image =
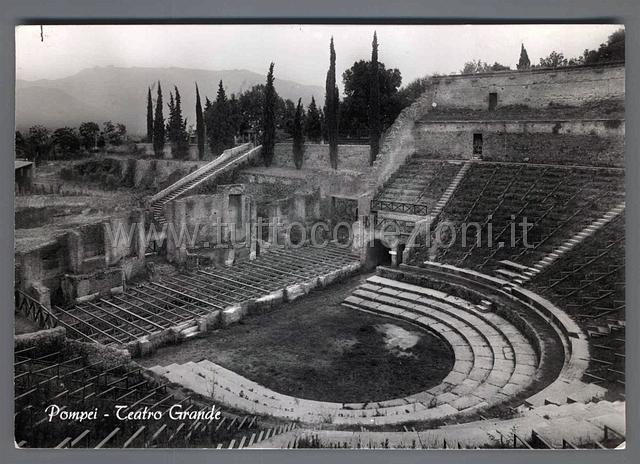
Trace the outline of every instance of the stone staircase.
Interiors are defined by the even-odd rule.
[[[458,186],[470,168],[471,164],[471,161],[465,161],[464,163],[443,194],[439,200],[436,204],[431,213],[432,216],[437,217],[441,212],[455,192]]]
[[[499,261],[503,267],[496,270],[495,273],[500,277],[509,280],[518,285],[523,285],[537,275],[547,268],[587,238],[591,236],[621,214],[623,214],[626,204],[622,202],[606,213],[600,218],[594,221],[582,230],[567,240],[561,245],[545,256],[532,266],[526,266],[507,260]]]
[[[599,325],[587,326],[587,333],[589,337],[597,338],[610,335],[615,334],[622,332],[626,330],[626,322],[621,320],[613,320],[606,323],[606,325]]]
[[[166,222],[163,211],[164,205],[192,190],[196,187],[234,168],[255,158],[260,153],[261,147],[254,147],[250,142],[228,150],[214,160],[191,173],[151,197],[148,201],[155,220],[160,224],[165,224]]]
[[[415,223],[414,231],[408,239],[403,253],[402,262],[409,262],[411,254],[411,249],[415,246],[416,240],[421,231],[431,231],[431,227],[437,220],[442,211],[454,194],[460,183],[470,168],[472,162],[468,160],[464,162],[462,166],[443,193],[438,201],[426,217]]]

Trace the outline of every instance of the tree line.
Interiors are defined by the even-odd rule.
[[[107,145],[114,146],[121,146],[127,139],[127,130],[124,124],[107,121],[100,127],[96,122],[83,122],[78,128],[66,127],[51,130],[41,125],[32,126],[24,135],[20,130],[15,132],[15,145],[16,157],[28,159],[36,162],[53,157],[58,158],[71,158],[80,154],[84,151],[88,152],[105,149]]]
[[[207,155],[207,147],[210,154],[216,156],[239,140],[251,139],[262,143],[264,163],[268,166],[273,158],[273,145],[278,141],[293,140],[295,164],[301,168],[305,141],[316,143],[325,142],[329,144],[331,167],[338,169],[338,141],[346,139],[369,143],[371,147],[370,162],[374,160],[379,150],[380,138],[384,129],[390,126],[404,106],[411,103],[399,90],[402,80],[399,69],[386,69],[384,63],[379,62],[377,34],[373,34],[371,61],[359,60],[343,73],[344,97],[341,102],[335,67],[336,51],[332,37],[329,46],[329,68],[327,72],[324,105],[320,108],[314,96],[305,108],[300,97],[297,102],[279,96],[275,88],[274,63],[270,65],[265,84],[258,84],[238,94],[227,94],[223,80],[219,81],[215,98],[205,97],[203,105],[197,82],[195,86],[196,98],[196,120],[195,131],[188,129],[187,120],[183,117],[179,90],[175,85],[169,96],[168,115],[165,121],[162,88],[158,81],[155,101],[152,97],[151,88],[147,88],[147,128],[146,141],[153,144],[155,155],[161,156],[167,142],[178,157],[186,154],[190,140],[194,135],[200,160]]]
[[[552,51],[548,56],[539,58],[539,62],[537,65],[531,63],[526,49],[522,43],[518,63],[516,66],[517,70],[524,70],[534,68],[555,68],[567,66],[586,65],[600,64],[603,63],[625,61],[625,33],[624,29],[619,29],[609,36],[607,42],[600,44],[599,49],[585,49],[582,55],[576,57],[566,58],[562,52]],[[511,68],[496,62],[492,65],[480,60],[472,60],[465,63],[460,72],[462,74],[471,74],[510,70]]]
[[[263,116],[265,109],[265,101],[268,84],[258,84],[237,95],[233,93],[228,95],[221,79],[215,98],[204,97],[204,105],[196,82],[195,87],[196,99],[195,108],[196,120],[195,128],[190,128],[183,114],[179,89],[175,85],[170,94],[167,106],[168,114],[166,119],[164,113],[164,97],[160,82],[157,83],[156,99],[152,99],[151,88],[147,91],[147,128],[146,141],[153,144],[156,155],[161,156],[165,144],[170,144],[178,157],[185,155],[190,139],[194,137],[200,159],[205,158],[207,148],[213,156],[219,155],[222,151],[233,146],[238,138],[254,136],[258,137],[262,134]],[[292,100],[280,98],[276,93],[273,100],[274,122],[279,140],[293,137],[293,125],[297,107]],[[322,139],[322,114],[313,97],[307,109],[309,116],[306,121],[305,133],[311,141],[318,142]]]
[[[274,63],[270,66],[266,81],[237,94],[228,95],[223,82],[219,82],[215,98],[202,96],[196,82],[195,128],[191,127],[185,115],[180,91],[176,85],[169,91],[168,100],[159,81],[153,92],[151,87],[147,87],[146,122],[146,142],[151,144],[155,155],[160,158],[168,144],[176,158],[187,157],[191,143],[196,144],[199,158],[204,159],[209,153],[215,157],[241,140],[250,139],[263,145],[264,164],[268,166],[272,161],[275,142],[292,139],[295,165],[302,168],[305,142],[329,144],[330,164],[336,170],[338,166],[338,145],[343,140],[370,145],[370,163],[374,161],[378,153],[382,133],[395,119],[403,107],[411,103],[413,95],[400,91],[402,77],[398,69],[388,69],[378,59],[378,38],[374,31],[370,60],[358,60],[342,74],[343,93],[341,97],[336,76],[336,52],[333,37],[329,44],[329,65],[326,76],[325,99],[321,105],[313,96],[306,108],[299,97],[297,102],[280,97],[275,88]],[[18,155],[35,159],[49,154],[52,148],[71,156],[85,148],[89,151],[123,143],[126,137],[126,126],[108,121],[101,127],[95,122],[84,123],[77,129],[65,127],[52,132],[42,126],[34,126],[24,135],[16,131],[16,150]]]

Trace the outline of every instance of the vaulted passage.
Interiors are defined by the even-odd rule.
[[[366,245],[366,262],[365,266],[367,269],[371,269],[379,265],[391,265],[391,257],[389,253],[390,249],[383,244],[380,240],[376,239],[371,244],[371,242]]]

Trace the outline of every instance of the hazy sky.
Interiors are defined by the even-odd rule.
[[[337,57],[337,70],[340,85],[342,72],[359,59],[369,59],[373,31],[377,30],[379,42],[379,58],[386,66],[400,69],[405,84],[416,78],[435,72],[446,73],[458,72],[466,61],[477,58],[490,63],[497,61],[515,68],[523,41],[533,64],[553,50],[562,51],[566,57],[580,56],[585,48],[597,48],[620,25],[459,25],[453,26],[341,25],[86,25],[82,26],[43,26],[44,40],[40,41],[40,26],[21,26],[16,29],[16,78],[30,80],[65,77],[86,68],[101,66],[181,67],[213,70],[246,69],[265,74],[270,62],[276,62],[276,77],[323,86],[328,65],[328,45],[330,37],[334,35]]]

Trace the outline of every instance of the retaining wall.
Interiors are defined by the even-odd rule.
[[[474,145],[474,134],[480,134],[482,138],[482,154],[478,156],[485,160],[500,161],[588,165],[605,166],[624,166],[624,147],[625,127],[624,120],[573,120],[571,121],[453,121],[421,122],[415,129],[415,151],[419,154],[436,158],[457,159],[469,159],[473,157]]]
[[[338,166],[339,170],[345,169],[348,170],[365,171],[369,166],[368,160],[369,154],[369,145],[338,145]],[[332,170],[329,158],[329,144],[321,144],[305,143],[304,147],[303,166],[304,169],[322,170]],[[274,157],[271,165],[275,167],[295,168],[293,157],[293,143],[277,143],[275,146]]]
[[[625,98],[625,69],[624,64],[565,67],[549,69],[537,69],[448,76],[433,78],[433,99],[437,106],[457,108],[487,109],[489,105],[489,93],[497,93],[497,105],[524,105],[534,108],[542,108],[552,105],[565,105],[578,106],[592,101]]]

